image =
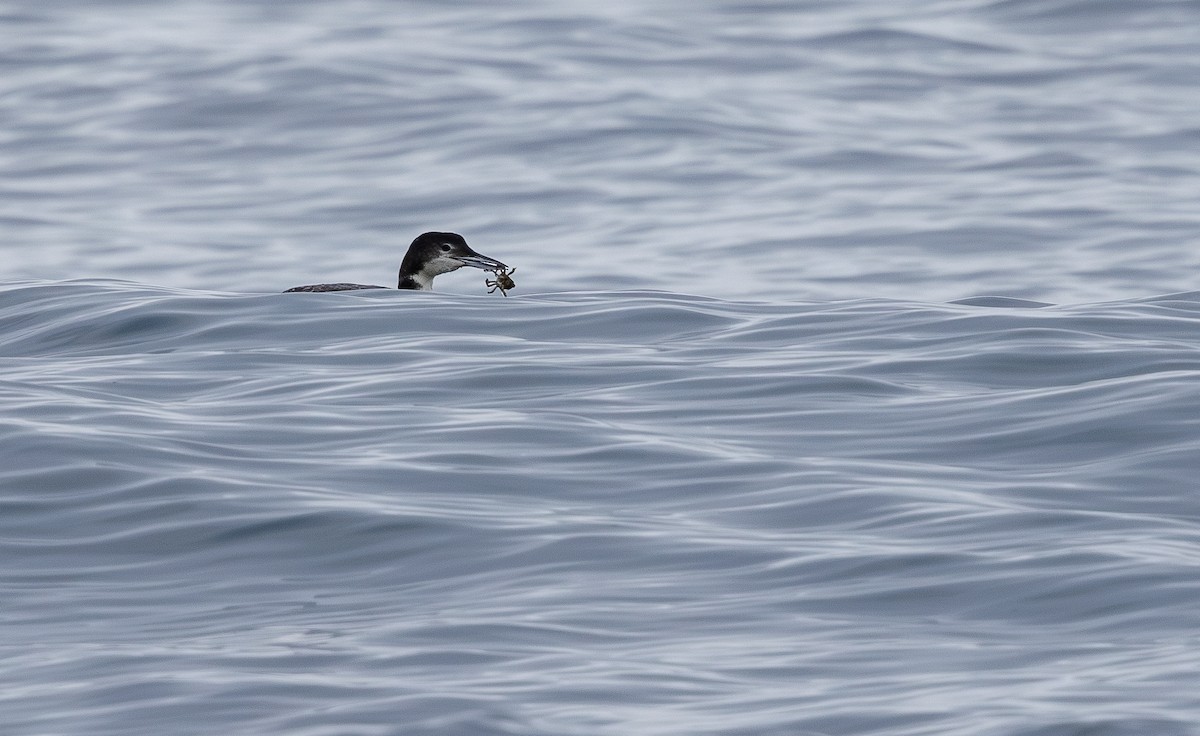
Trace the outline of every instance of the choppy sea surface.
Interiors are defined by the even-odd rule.
[[[15,736],[410,736],[1195,736],[1200,733],[1200,41],[1200,3],[1164,0],[993,0],[639,3],[227,2],[0,2],[0,733]],[[435,292],[278,293],[291,286],[329,280],[391,285],[406,244],[422,230],[461,231],[478,251],[517,267],[510,296],[487,293],[482,271],[441,275]]]

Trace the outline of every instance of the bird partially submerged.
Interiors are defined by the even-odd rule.
[[[427,232],[418,236],[412,243],[402,261],[399,272],[397,289],[432,290],[433,277],[456,270],[464,266],[470,266],[488,271],[505,271],[509,268],[503,263],[475,252],[460,234],[443,232]],[[386,288],[381,286],[346,283],[334,283],[300,286],[289,289],[284,292],[323,292]]]

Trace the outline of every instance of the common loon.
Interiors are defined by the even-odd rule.
[[[476,253],[459,234],[442,232],[427,232],[420,235],[412,242],[400,266],[397,289],[432,290],[433,277],[467,266],[493,271],[507,269],[506,265],[496,260]],[[347,283],[334,283],[300,286],[289,289],[284,292],[322,292],[387,288],[382,286]]]

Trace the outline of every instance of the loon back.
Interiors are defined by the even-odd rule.
[[[294,287],[286,290],[282,293],[299,292],[323,292],[340,291],[370,289],[383,289],[387,287],[372,285],[365,285],[349,283],[336,283],[332,284],[318,284]]]

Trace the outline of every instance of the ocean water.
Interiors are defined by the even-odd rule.
[[[1164,0],[992,0],[640,3],[233,2],[0,2],[0,710],[5,736],[409,736],[1195,736],[1200,733],[1200,25],[1200,3]],[[441,275],[435,292],[278,293],[323,279],[391,285],[407,242],[430,229],[461,231],[478,251],[517,267],[510,295],[488,294],[481,271]]]

